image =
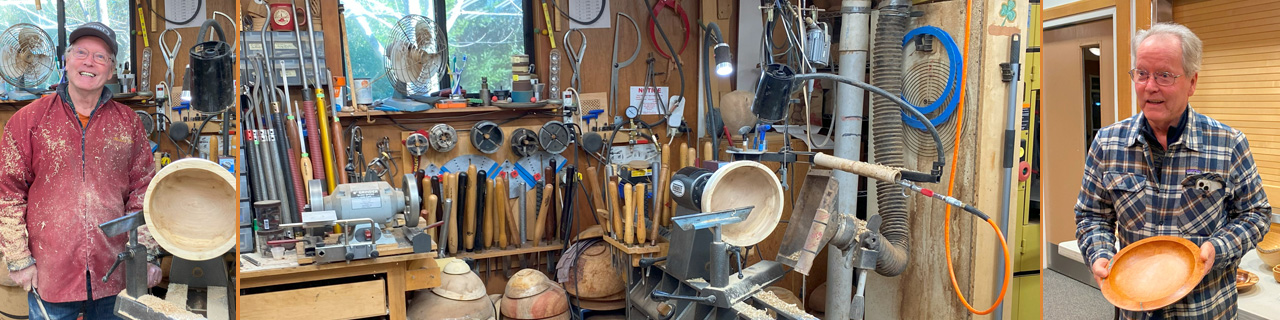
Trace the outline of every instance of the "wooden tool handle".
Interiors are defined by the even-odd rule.
[[[688,147],[685,141],[681,141],[676,148],[670,151],[674,153],[671,157],[672,165],[678,168],[682,168],[687,166],[687,162]]]
[[[686,162],[687,160],[686,166],[697,166],[698,160],[697,153],[697,149],[695,148],[691,148],[687,150],[686,158]]]
[[[589,196],[593,202],[597,219],[599,221],[604,222],[603,228],[608,232],[612,231],[611,225],[608,222],[607,215],[600,215],[601,210],[607,213],[608,212],[605,207],[605,203],[603,200],[605,196],[601,194],[600,183],[596,167],[588,167],[586,171],[587,187],[590,194]]]
[[[496,225],[492,213],[493,205],[494,187],[493,183],[490,183],[480,182],[485,185],[483,192],[483,209],[479,210],[482,216],[483,226],[482,228],[483,232],[482,247],[488,248],[493,246],[497,238],[495,237]]]
[[[611,216],[609,220],[612,227],[612,237],[617,240],[622,240],[623,236],[623,222],[621,218],[620,202],[622,201],[618,194],[619,186],[617,182],[610,180],[606,192],[610,206]]]
[[[475,165],[469,165],[467,172],[467,187],[465,196],[464,217],[464,238],[463,240],[464,248],[469,251],[474,249],[476,226],[476,215],[475,211],[476,203],[476,181],[477,171]]]
[[[439,199],[439,198],[432,194],[427,196],[427,197],[422,210],[424,218],[426,219],[427,225],[433,224],[437,222],[437,213],[436,209]],[[427,231],[427,234],[433,239],[438,239],[436,236],[436,228],[432,228]],[[438,243],[440,241],[434,240]]]
[[[882,181],[895,183],[901,179],[901,168],[894,168],[886,166],[858,161],[850,160],[828,155],[824,153],[818,153],[813,158],[813,163],[819,166],[826,167],[848,172]]]
[[[646,242],[647,236],[646,224],[645,224],[644,219],[646,204],[646,183],[639,183],[634,186],[634,198],[633,202],[635,211],[633,220],[635,221],[636,235],[636,243],[639,244]]]
[[[654,190],[655,194],[654,194],[657,205],[650,214],[651,225],[649,237],[650,245],[654,245],[656,242],[660,222],[663,218],[663,213],[665,210],[665,198],[668,193],[661,187],[664,185],[655,185]],[[669,186],[669,181],[667,179],[668,170],[664,164],[658,177],[662,177],[662,183]]]
[[[631,183],[624,184],[622,193],[624,198],[624,203],[622,215],[624,243],[629,245],[635,243],[635,237],[634,233],[635,225],[633,212],[634,202],[634,188]]]
[[[553,187],[549,184],[544,186],[544,190],[542,202],[540,209],[538,211],[535,227],[535,238],[540,244],[545,233],[546,221],[550,213],[549,211],[553,195]]]
[[[448,215],[448,250],[451,255],[456,254],[457,250],[458,236],[459,226],[459,222],[457,213],[459,205],[457,194],[457,175],[450,173],[445,174],[444,189],[445,197],[450,200],[451,205],[446,207],[444,215]]]
[[[535,236],[536,224],[536,220],[538,216],[537,212],[540,206],[541,200],[537,195],[540,188],[535,188],[526,191],[525,198],[525,203],[521,204],[525,207],[525,223],[524,227],[526,241],[532,241],[536,240]]]
[[[551,187],[547,190],[550,194],[550,203],[546,211],[547,213],[558,217],[559,211],[558,181],[555,170],[555,163],[553,159],[548,166],[544,168],[544,179],[547,185]],[[545,218],[540,217],[539,219],[544,220],[546,225],[544,226],[546,233],[540,233],[543,240],[549,240],[555,235],[558,218],[554,217],[549,218]]]
[[[306,182],[314,179],[312,163],[310,158],[305,157],[301,157],[299,161],[300,171],[303,181]],[[309,186],[309,183],[304,184]]]
[[[334,137],[333,142],[333,155],[336,162],[336,172],[335,174],[340,183],[338,184],[348,184],[348,177],[345,170],[347,165],[346,158],[346,139],[343,135],[340,121],[331,121],[332,127],[331,133]],[[424,186],[426,181],[424,180]]]
[[[492,200],[490,207],[492,207],[491,213],[494,218],[496,227],[494,230],[499,247],[505,249],[509,244],[508,240],[509,230],[507,226],[509,221],[509,217],[506,213],[507,185],[505,177],[501,176],[494,181],[493,191],[490,195]]]
[[[703,142],[703,155],[701,159],[705,161],[708,160],[714,159],[714,154],[718,153],[718,150],[713,149],[712,145],[709,141]]]

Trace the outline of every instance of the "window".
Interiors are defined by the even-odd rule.
[[[45,1],[41,9],[37,10],[32,1],[0,1],[0,17],[4,17],[0,22],[0,26],[8,27],[20,23],[29,23],[44,29],[59,49],[67,47],[66,40],[72,30],[82,24],[95,21],[104,23],[115,31],[118,45],[117,61],[118,65],[131,60],[132,54],[132,26],[130,9],[134,7],[132,0],[83,0],[74,2],[52,1]],[[55,75],[46,80],[46,85],[60,82],[60,76]],[[63,52],[59,50],[57,62],[61,65]],[[60,12],[65,19],[64,25],[59,23]],[[64,34],[57,34],[59,29],[66,30]],[[66,7],[58,7],[61,2]]]
[[[462,85],[470,92],[478,92],[481,77],[487,77],[492,90],[511,88],[510,55],[524,53],[526,33],[524,29],[525,15],[520,0],[368,0],[342,3],[346,9],[346,33],[351,63],[351,78],[377,79],[372,85],[374,98],[384,98],[393,96],[395,91],[388,79],[383,76],[389,63],[385,57],[386,45],[393,41],[393,30],[397,21],[408,14],[421,15],[437,23],[442,23],[446,29],[450,60],[455,56],[459,66],[463,68]],[[434,81],[427,86],[434,91],[440,88],[441,81]],[[445,18],[438,18],[442,12]],[[467,62],[462,64],[464,55]],[[442,80],[448,77],[442,74]]]

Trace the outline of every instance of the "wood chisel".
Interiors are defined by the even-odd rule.
[[[473,247],[475,251],[480,251],[488,247],[493,235],[487,231],[490,226],[486,220],[485,212],[486,207],[484,205],[486,200],[488,184],[487,173],[485,170],[479,170],[474,180],[473,193],[475,194],[474,205],[472,203],[475,227],[473,227],[475,234],[473,241],[474,243]]]
[[[461,177],[459,179],[462,186],[459,188],[459,192],[465,196],[465,202],[463,213],[464,218],[463,223],[464,227],[463,232],[463,242],[465,250],[469,252],[474,249],[475,233],[476,222],[474,213],[476,196],[475,189],[465,187],[475,185],[476,169],[475,165],[469,165],[466,174],[465,179]]]
[[[553,200],[554,187],[550,184],[546,184],[544,187],[542,202],[536,219],[535,236],[538,240],[538,245],[545,245],[544,238],[547,232],[546,228],[547,224],[548,216],[552,214],[550,210]]]
[[[444,210],[443,203],[446,198],[443,193],[441,182],[441,176],[437,176],[432,176],[430,181],[431,191],[439,200],[435,209],[437,213],[438,221],[442,221],[448,213]],[[437,242],[442,242],[443,238],[436,237]],[[439,234],[434,232],[432,234],[434,235]],[[444,228],[440,228],[440,230],[444,230]]]
[[[621,215],[620,205],[621,199],[618,194],[619,188],[618,181],[612,179],[608,182],[608,186],[606,192],[610,206],[611,217],[610,219],[613,231],[612,236],[615,240],[622,241],[624,238],[622,214]]]
[[[548,208],[548,214],[556,214],[559,207],[557,201],[558,198],[557,191],[559,187],[559,182],[556,175],[556,164],[554,160],[549,160],[549,166],[544,168],[544,178],[548,186],[551,186],[550,191],[551,192],[550,196],[551,202]],[[544,232],[542,236],[543,240],[549,240],[555,236],[557,218],[548,218],[550,219],[545,219]]]
[[[604,197],[601,193],[600,182],[597,169],[596,167],[588,167],[586,171],[587,188],[589,193],[588,197],[591,199],[596,217],[597,222],[603,227],[607,234],[612,233],[612,226],[606,214],[601,214],[608,212],[605,206]]]
[[[451,224],[449,236],[449,250],[451,255],[455,255],[458,249],[459,238],[458,233],[462,230],[458,212],[461,206],[459,199],[460,184],[466,183],[465,172],[457,174],[448,173],[448,191],[452,204],[452,208],[448,208]]]
[[[485,224],[484,240],[486,249],[490,249],[495,246],[498,241],[500,229],[498,229],[498,224],[493,220],[494,214],[494,207],[493,202],[497,195],[495,192],[495,188],[498,184],[495,178],[491,183],[487,183],[485,189],[484,206],[483,213]]]
[[[668,193],[663,190],[662,185],[655,184],[654,189],[654,196],[658,205],[655,207],[650,215],[651,219],[651,228],[649,236],[650,241],[650,245],[656,244],[660,224],[665,218],[665,213],[667,209],[665,206],[665,201]],[[666,165],[662,163],[659,177],[663,177],[662,183],[670,184],[667,179],[668,169]]]
[[[643,244],[647,239],[647,229],[644,219],[646,204],[646,199],[645,195],[646,191],[646,183],[639,183],[634,186],[634,198],[633,203],[635,212],[633,213],[636,230],[636,244]]]
[[[635,237],[634,233],[635,227],[633,210],[634,204],[634,186],[629,183],[625,183],[622,190],[623,202],[624,204],[622,213],[623,227],[623,243],[630,245],[635,243]]]
[[[428,226],[437,222],[436,218],[437,216],[436,207],[438,203],[439,198],[434,195],[428,195],[425,204],[424,209],[422,209]],[[432,228],[427,230],[428,236],[433,239],[438,239],[435,237],[436,233],[436,228]],[[439,243],[438,241],[435,243]]]
[[[715,159],[715,155],[719,151],[714,149],[709,141],[703,143],[703,155],[701,159],[705,161]]]

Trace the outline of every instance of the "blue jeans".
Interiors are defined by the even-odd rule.
[[[85,320],[112,319],[122,319],[114,314],[114,308],[117,296],[109,296],[101,299],[89,301],[78,301],[62,303],[53,303],[41,300],[48,313],[48,318],[43,314],[34,294],[29,292],[28,294],[29,314],[29,319],[34,320],[75,319],[83,312]]]

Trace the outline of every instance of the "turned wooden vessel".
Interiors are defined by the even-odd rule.
[[[219,257],[236,245],[238,231],[238,195],[235,179],[228,170],[209,160],[194,158],[188,158],[173,162],[156,173],[145,192],[143,215],[151,234],[158,244],[175,256],[192,261],[202,261]]]
[[[1200,282],[1205,272],[1205,266],[1199,259],[1200,247],[1186,239],[1170,236],[1157,236],[1141,240],[1130,245],[1119,251],[1112,260],[1108,277],[1099,284],[1104,297],[1119,308],[1132,311],[1147,311],[1161,308],[1173,303],[1185,296]]]
[[[735,161],[721,166],[709,179],[704,188],[702,202],[702,212],[714,212],[750,206],[755,207],[745,221],[724,225],[721,230],[721,235],[724,242],[734,246],[745,247],[757,244],[770,235],[780,220],[784,203],[783,191],[780,182],[771,170],[759,162],[749,161]]]

